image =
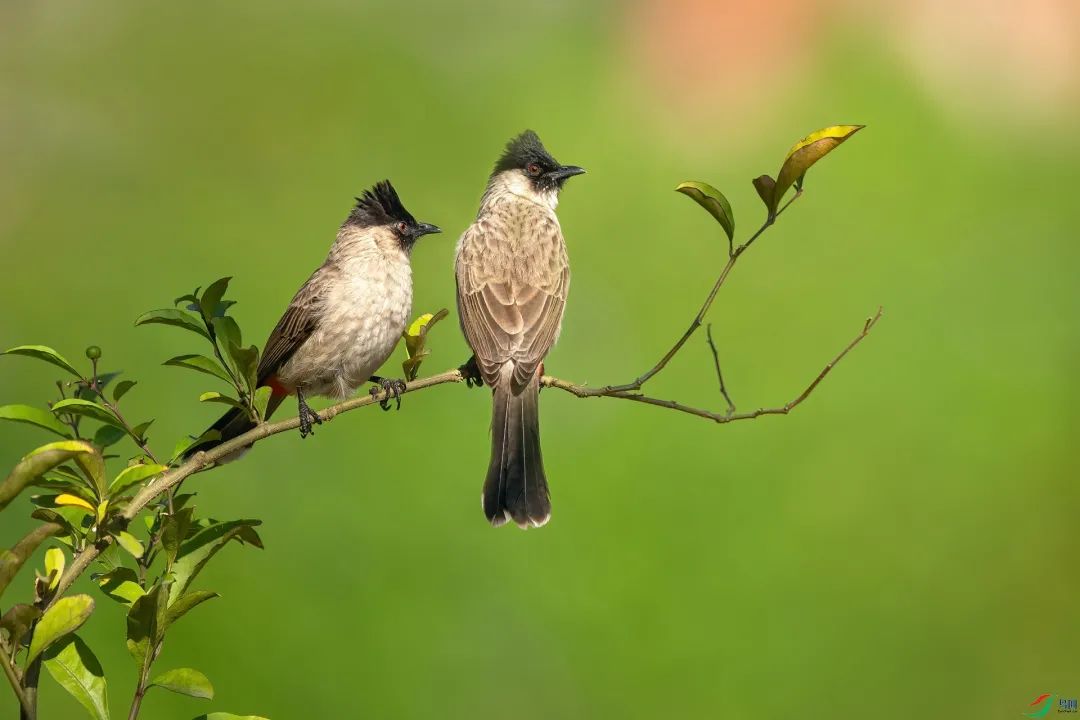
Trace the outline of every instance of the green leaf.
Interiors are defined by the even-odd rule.
[[[74,457],[85,454],[96,454],[95,449],[86,442],[69,440],[47,444],[36,449],[22,459],[0,485],[0,510],[7,506],[24,488],[35,481],[45,473]]]
[[[84,516],[81,511],[76,517],[73,513],[69,518],[66,508],[39,508],[31,513],[31,517],[49,523],[54,523],[61,526],[68,534],[75,535],[77,526]],[[1,557],[4,551],[0,551]]]
[[[81,378],[82,376],[66,359],[50,347],[39,345],[24,345],[12,348],[0,354],[9,355],[22,355],[36,358],[52,364],[65,370],[76,377]]]
[[[221,596],[217,593],[203,590],[189,592],[182,595],[178,598],[169,606],[166,614],[165,627],[169,627],[188,612],[204,602]]]
[[[261,716],[249,715],[242,716],[224,712],[216,712],[198,716],[193,720],[269,720],[266,718]]]
[[[202,295],[200,302],[200,308],[203,317],[209,324],[217,313],[218,306],[224,295],[228,287],[231,277],[225,277],[216,281],[206,288]]]
[[[161,542],[166,554],[167,567],[171,568],[178,554],[183,541],[186,540],[191,530],[194,508],[189,507],[175,510],[175,514],[163,516],[163,522]]]
[[[104,449],[115,444],[127,436],[127,432],[123,429],[117,426],[111,425],[102,425],[96,432],[93,440],[94,444]]]
[[[241,377],[245,379],[249,392],[257,385],[256,377],[259,355],[257,346],[251,346],[247,348],[240,347],[233,343],[227,343],[229,355],[233,360]]]
[[[675,187],[676,191],[687,195],[707,211],[723,228],[730,241],[734,241],[735,225],[733,211],[729,201],[721,192],[710,184],[698,181],[686,181]]]
[[[14,576],[42,542],[57,533],[57,525],[47,524],[36,528],[19,540],[11,550],[0,549],[0,596],[2,594]]]
[[[210,391],[201,394],[199,398],[199,402],[215,402],[246,410],[246,406],[238,400],[215,391]]]
[[[55,414],[60,412],[84,416],[108,424],[123,428],[123,424],[119,420],[111,411],[95,402],[78,398],[68,398],[56,402],[52,406],[52,410]]]
[[[233,318],[228,316],[213,317],[212,325],[218,338],[222,340],[226,348],[230,342],[240,347],[243,345],[242,340],[242,334],[239,326]]]
[[[42,652],[58,640],[75,631],[88,619],[94,608],[94,601],[89,595],[81,594],[62,598],[43,614],[35,627],[27,658],[27,663],[31,662]]]
[[[165,361],[163,365],[182,367],[204,373],[221,379],[228,383],[232,383],[230,376],[221,366],[217,361],[202,355],[195,354],[178,356]]]
[[[129,606],[146,593],[139,584],[136,572],[130,568],[122,566],[103,574],[94,576],[94,580],[98,583],[103,593],[112,600]]]
[[[46,551],[45,556],[44,563],[46,575],[50,580],[49,585],[49,590],[55,590],[64,571],[66,563],[66,559],[62,550],[58,548],[51,548]]]
[[[149,427],[154,423],[153,419],[140,423],[132,428],[133,435],[141,441],[146,441],[146,433]]]
[[[201,290],[201,287],[197,287],[193,292],[179,297],[174,300],[174,305],[179,305],[182,303],[197,304],[199,301],[199,294]],[[198,308],[194,306],[193,310],[197,310]]]
[[[12,647],[19,647],[23,639],[33,622],[41,616],[41,610],[31,604],[15,604],[0,619],[0,629],[7,632]]]
[[[32,424],[43,428],[68,439],[73,435],[71,429],[60,421],[50,412],[28,405],[13,404],[13,405],[0,406],[0,420],[7,420]]]
[[[160,474],[168,470],[167,466],[159,464],[136,464],[126,468],[110,483],[109,496],[116,496],[147,479]]]
[[[106,679],[100,663],[83,640],[74,634],[65,640],[53,646],[45,655],[44,666],[53,678],[84,707],[95,720],[109,720]]]
[[[157,686],[173,692],[201,699],[212,699],[214,694],[213,688],[207,677],[199,671],[189,668],[178,668],[164,672],[152,680],[150,686]]]
[[[775,216],[780,202],[787,190],[794,184],[800,185],[808,169],[819,160],[865,126],[859,125],[843,125],[824,128],[808,135],[796,143],[789,151],[777,177],[769,205],[770,215]]]
[[[253,398],[253,402],[255,410],[259,418],[264,421],[267,419],[267,410],[269,402],[273,392],[271,387],[267,386],[263,386],[256,389]]]
[[[124,380],[117,384],[113,391],[113,398],[114,402],[119,402],[122,397],[137,384],[137,381],[129,380]]]
[[[417,317],[403,333],[406,348],[407,358],[402,364],[403,370],[406,380],[412,381],[417,377],[421,363],[430,352],[426,347],[426,337],[432,327],[448,315],[448,310],[444,308],[434,315],[428,313]]]
[[[135,322],[136,326],[147,324],[164,324],[183,328],[200,335],[209,340],[209,335],[200,319],[187,312],[176,309],[169,308],[151,311],[140,316]]]
[[[133,602],[127,614],[127,649],[140,668],[146,667],[150,660],[149,654],[154,645],[161,639],[161,623],[164,619],[166,592],[161,584],[157,584],[144,595]]]
[[[217,523],[199,531],[182,544],[176,561],[173,566],[173,576],[175,580],[170,592],[170,601],[174,601],[184,592],[210,559],[232,539],[237,538],[250,540],[250,535],[246,538],[242,535],[262,521],[246,519]]]
[[[76,463],[85,476],[96,490],[97,496],[103,498],[105,495],[106,485],[104,460],[101,455],[96,453],[79,455],[74,458]]]
[[[220,439],[221,435],[219,430],[209,429],[197,438],[185,437],[180,439],[174,447],[172,458],[178,458],[198,446]]]
[[[90,502],[98,502],[93,488],[88,488],[86,481],[80,477],[76,479],[72,479],[66,476],[52,472],[33,481],[30,485],[58,494],[75,494]]]
[[[131,534],[125,531],[121,531],[113,535],[117,542],[121,547],[137,559],[143,556],[144,550],[140,541]]]

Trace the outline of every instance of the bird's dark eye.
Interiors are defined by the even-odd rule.
[[[536,163],[530,163],[526,168],[529,175],[534,177],[541,174],[541,167]]]
[[[398,223],[397,228],[399,232],[403,234],[407,231],[408,227],[406,223],[402,221]]]

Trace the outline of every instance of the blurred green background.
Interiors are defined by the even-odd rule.
[[[491,530],[477,502],[488,453],[488,394],[449,385],[407,397],[401,412],[357,411],[321,428],[313,440],[279,435],[238,463],[193,480],[201,511],[220,518],[261,517],[266,551],[230,546],[197,584],[223,594],[176,628],[157,667],[196,666],[217,686],[212,704],[155,691],[142,716],[185,720],[211,708],[281,718],[656,717],[1015,717],[1041,692],[1080,696],[1077,552],[1080,547],[1076,409],[1080,366],[1076,103],[1078,24],[1012,22],[997,5],[954,26],[919,3],[860,10],[844,0],[786,0],[763,10],[729,2],[542,3],[154,2],[48,0],[0,4],[0,266],[4,267],[0,344],[47,343],[74,360],[92,342],[104,347],[104,364],[141,380],[125,402],[138,419],[156,417],[150,441],[164,450],[215,416],[196,399],[213,381],[159,363],[196,347],[189,335],[164,327],[133,328],[133,318],[219,276],[232,275],[237,317],[252,340],[265,337],[293,292],[322,259],[355,194],[390,176],[412,212],[448,231],[423,240],[414,255],[417,313],[453,306],[452,256],[456,237],[473,218],[488,171],[507,137],[532,126],[559,159],[590,171],[568,185],[560,210],[574,276],[562,338],[546,363],[550,373],[588,383],[626,382],[648,367],[685,328],[722,264],[726,247],[717,225],[673,186],[685,179],[704,179],[728,192],[744,239],[764,215],[749,178],[776,171],[790,144],[812,129],[843,122],[870,126],[810,172],[806,194],[739,264],[711,314],[728,384],[741,410],[791,400],[881,303],[885,320],[793,416],[720,426],[651,407],[544,392],[541,412],[555,517],[543,531]],[[107,668],[114,716],[125,714],[135,679],[119,608],[104,599],[83,634]],[[651,394],[722,408],[703,334],[654,383]],[[33,359],[0,358],[0,403],[43,403],[57,374]],[[426,373],[454,367],[468,356],[453,316],[434,331]],[[0,467],[50,438],[30,427],[0,427]],[[82,710],[44,676],[42,718],[80,718]],[[33,524],[24,498],[0,519],[0,546],[8,546]],[[4,601],[25,598],[31,574],[25,570]],[[0,716],[16,713],[8,690],[0,691]],[[1011,42],[994,41],[1002,19]]]

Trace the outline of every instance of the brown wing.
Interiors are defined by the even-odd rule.
[[[530,229],[529,236],[514,244],[505,241],[505,233],[512,230],[503,222],[482,220],[470,227],[463,236],[457,264],[458,306],[463,330],[486,382],[493,383],[506,361],[514,361],[512,389],[516,393],[525,386],[556,339],[560,327],[569,284],[569,270],[562,235],[557,223],[545,217],[531,219],[523,224]]]
[[[278,371],[310,336],[317,324],[318,310],[321,300],[320,294],[315,288],[321,287],[320,276],[323,268],[319,268],[297,293],[270,335],[264,347],[257,374],[260,385]]]

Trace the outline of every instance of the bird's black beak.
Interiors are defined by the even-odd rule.
[[[547,177],[557,181],[562,181],[570,177],[587,173],[584,169],[578,166],[569,165],[565,165],[546,173]]]
[[[440,228],[432,224],[426,223],[418,223],[413,233],[414,238],[418,238],[425,235],[441,233],[442,231]]]

